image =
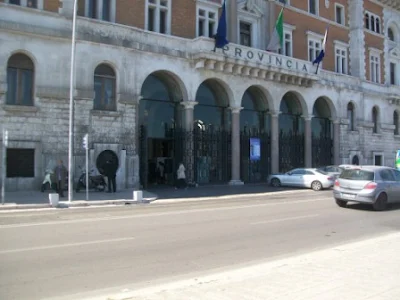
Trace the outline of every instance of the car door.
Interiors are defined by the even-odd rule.
[[[396,180],[394,184],[393,191],[393,195],[394,201],[399,202],[400,202],[400,171],[398,170],[394,170],[393,173],[394,171],[395,180]]]
[[[302,182],[302,186],[310,188],[312,182],[317,179],[317,175],[313,172],[315,171],[308,170],[304,170],[304,173]]]
[[[395,197],[395,193],[394,193],[396,182],[394,175],[390,169],[384,169],[379,172],[379,174],[381,178],[381,182],[377,184],[382,185],[382,189],[385,191],[388,196],[388,202],[393,202]]]
[[[291,173],[290,180],[290,185],[295,186],[302,186],[304,185],[303,180],[304,180],[305,170],[303,169],[296,169]]]

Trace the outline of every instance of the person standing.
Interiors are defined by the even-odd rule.
[[[105,175],[107,176],[108,182],[108,191],[109,193],[114,192],[115,194],[116,190],[116,173],[117,169],[115,165],[115,164],[112,163],[111,160],[107,160],[103,168],[104,170]],[[111,186],[112,184],[112,188]]]
[[[179,165],[177,172],[177,180],[178,180],[177,184],[177,188],[186,188],[186,181],[185,168],[182,162]]]
[[[55,179],[57,183],[57,191],[60,196],[60,197],[64,197],[65,180],[66,180],[68,173],[67,168],[63,165],[63,161],[59,159],[58,163],[59,164],[55,167],[54,172]]]

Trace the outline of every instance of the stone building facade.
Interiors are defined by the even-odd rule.
[[[212,52],[214,44],[211,36],[216,32],[221,6],[221,0],[104,0],[83,0],[78,6],[76,57],[76,82],[74,96],[74,155],[75,179],[80,173],[79,166],[84,166],[83,136],[88,132],[90,145],[90,165],[95,169],[105,157],[113,157],[118,163],[117,184],[121,187],[135,188],[153,183],[171,183],[175,168],[181,160],[187,165],[189,180],[201,183],[225,183],[238,184],[265,180],[268,174],[287,170],[294,167],[347,163],[394,165],[395,150],[400,149],[400,8],[397,1],[384,0],[288,1],[284,9],[284,44],[279,54],[265,51],[283,1],[249,0],[227,1],[228,36],[229,46]],[[8,190],[37,189],[47,168],[53,168],[58,158],[68,161],[69,85],[73,0],[2,0],[0,4],[0,128],[8,129],[9,137],[6,186]],[[327,26],[329,26],[325,57],[317,73],[312,61],[319,53]],[[161,182],[156,167],[161,162],[163,167]],[[250,148],[260,148],[261,154],[250,154]]]

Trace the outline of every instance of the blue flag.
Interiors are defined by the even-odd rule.
[[[222,11],[219,21],[216,35],[214,36],[215,40],[215,48],[222,48],[228,44],[229,44],[229,41],[227,39],[227,30],[226,17],[225,0],[222,7]]]
[[[325,35],[323,40],[321,52],[320,50],[319,54],[313,62],[313,66],[315,64],[319,64],[323,59],[325,55],[326,39],[327,41],[328,27],[325,32]]]

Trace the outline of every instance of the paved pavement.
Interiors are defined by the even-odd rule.
[[[235,270],[202,277],[189,279],[130,292],[125,292],[114,296],[93,298],[93,300],[176,300],[182,299],[211,300],[230,300],[237,299],[266,300],[270,299],[311,300],[347,300],[393,300],[400,299],[399,273],[400,259],[400,233],[392,233],[385,236],[339,246],[324,250]]]
[[[143,191],[143,201],[165,200],[169,201],[182,200],[188,200],[195,201],[208,199],[240,197],[246,195],[249,197],[259,196],[262,194],[283,191],[293,192],[296,189],[286,188],[274,188],[264,184],[255,185],[251,184],[250,185],[236,186],[221,185],[215,186],[202,186],[195,188],[181,189],[177,190],[171,187],[165,187],[153,188],[149,190]],[[86,195],[85,191],[78,193],[74,193],[73,203],[68,202],[66,197],[60,199],[61,207],[67,207],[97,205],[122,204],[128,203],[133,204],[137,203],[133,199],[133,189],[124,189],[115,193],[95,192],[90,192],[89,201],[86,201]],[[39,191],[19,191],[6,193],[5,205],[0,205],[0,210],[39,208],[50,207],[49,200],[49,190],[43,193]],[[66,191],[65,196],[68,196]]]
[[[124,291],[138,291],[192,278],[203,279],[211,274],[229,273],[249,267],[262,266],[269,262],[332,247],[346,243],[383,235],[400,230],[400,222],[397,209],[377,213],[366,207],[356,205],[346,209],[338,208],[333,201],[331,191],[316,192],[306,191],[294,194],[278,194],[211,201],[165,203],[158,200],[150,205],[119,206],[106,208],[29,211],[0,214],[0,299],[59,300],[83,299],[116,295]],[[286,273],[274,273],[272,286],[280,285],[287,288],[287,283],[298,280]],[[190,292],[179,284],[174,297],[168,299],[203,299],[197,294],[190,296]],[[361,258],[342,263],[355,270],[342,280],[357,280],[357,267],[363,262]],[[326,275],[313,279],[321,290],[321,280],[329,276],[331,269],[336,272],[334,266],[323,269]],[[388,252],[394,244],[388,242],[389,248],[381,252],[371,247],[375,261],[380,254],[394,256]],[[239,298],[232,296],[227,289],[226,294],[231,299],[252,299],[243,296],[245,289]],[[301,275],[306,278],[319,273],[312,270]],[[396,277],[389,267],[387,277]],[[382,281],[377,281],[379,286],[386,286]],[[248,275],[242,275],[241,280],[248,279]],[[265,291],[260,289],[260,296],[265,295]],[[215,291],[216,287],[210,286],[210,291]],[[376,279],[375,274],[371,274],[371,279]],[[261,282],[254,278],[254,284]],[[378,260],[385,262],[386,257]],[[250,296],[255,291],[248,291]]]

